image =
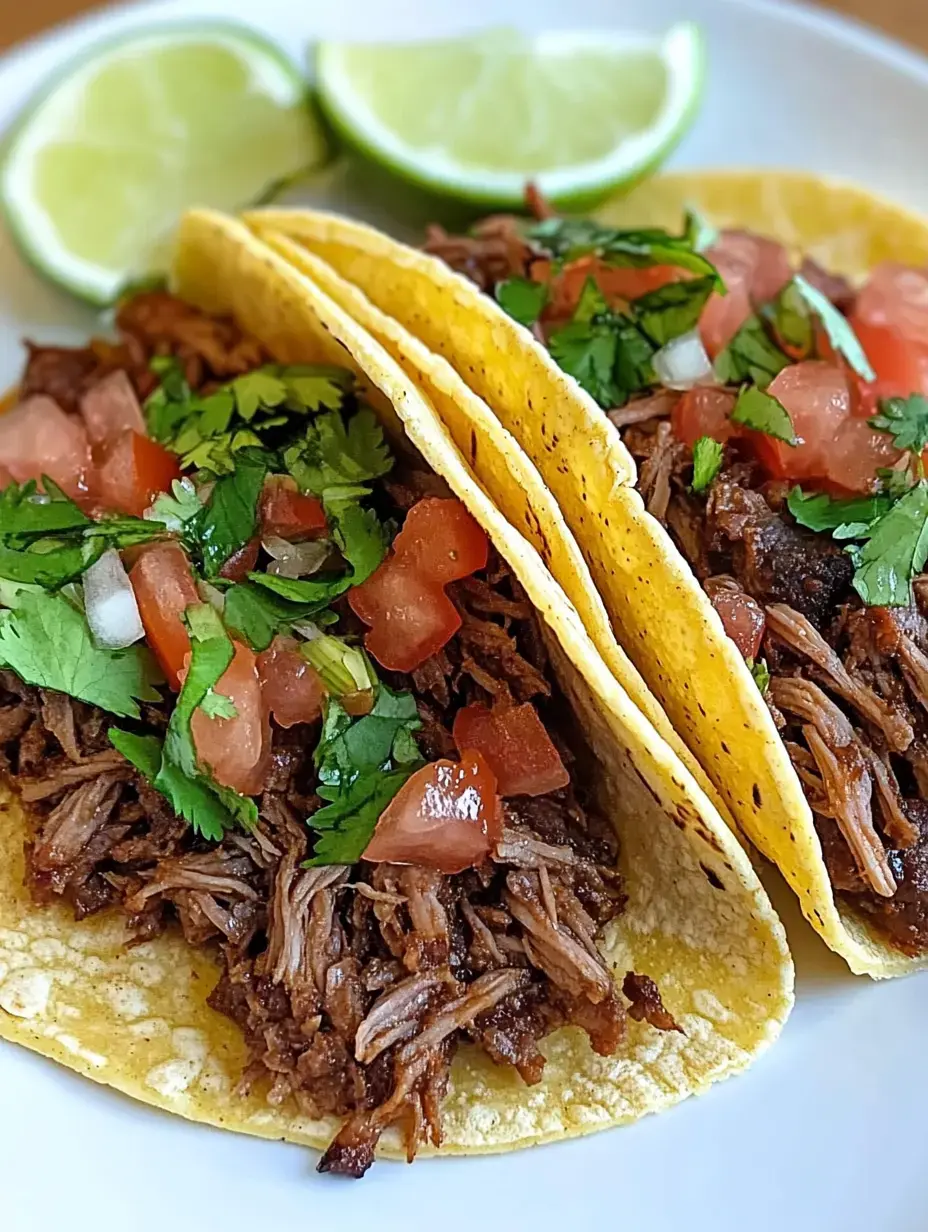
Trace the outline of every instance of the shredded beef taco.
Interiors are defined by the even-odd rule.
[[[928,947],[928,595],[922,572],[928,552],[928,489],[923,472],[928,433],[928,225],[858,189],[800,175],[755,173],[675,176],[643,187],[598,220],[554,217],[534,191],[526,201],[535,218],[493,217],[459,237],[433,227],[423,254],[343,220],[278,210],[250,216],[259,232],[284,234],[325,259],[455,370],[536,464],[582,549],[587,575],[560,579],[572,595],[593,579],[628,657],[718,790],[741,830],[782,868],[813,925],[855,971],[886,977],[924,965]]]
[[[0,419],[0,754],[9,788],[0,811],[0,1034],[136,1097],[199,1121],[324,1148],[320,1169],[362,1176],[376,1153],[493,1151],[593,1131],[653,1112],[743,1067],[776,1036],[792,1004],[792,968],[781,927],[743,852],[689,772],[619,686],[535,549],[504,517],[458,453],[424,393],[335,300],[230,219],[203,212],[186,216],[178,240],[172,291],[140,293],[119,306],[117,338],[74,350],[31,345],[17,406]]]

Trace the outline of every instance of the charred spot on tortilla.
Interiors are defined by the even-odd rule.
[[[700,866],[710,885],[717,890],[724,890],[725,886],[714,870],[702,862]]]

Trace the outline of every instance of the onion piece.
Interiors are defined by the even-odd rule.
[[[102,649],[125,649],[145,636],[134,592],[118,552],[112,548],[104,552],[99,559],[83,573],[85,615],[95,643]]]
[[[688,390],[714,376],[712,365],[697,329],[693,329],[669,342],[653,356],[652,364],[659,381],[668,388],[678,390]]]
[[[205,580],[198,580],[196,583],[198,594],[202,601],[209,604],[221,617],[224,613],[225,601],[225,595],[217,588]]]
[[[330,555],[330,544],[324,540],[308,540],[304,542],[294,543],[275,535],[268,535],[262,539],[262,547],[274,559],[267,572],[274,575],[294,579],[314,573],[323,565]]]

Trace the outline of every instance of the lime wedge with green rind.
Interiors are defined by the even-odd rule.
[[[560,204],[602,196],[619,186],[635,182],[667,156],[694,119],[702,93],[704,62],[703,38],[692,23],[680,23],[658,38],[617,31],[552,32],[531,37],[502,29],[454,40],[405,44],[320,43],[315,56],[320,106],[336,130],[355,148],[408,181],[463,201],[512,207],[522,200],[526,180],[533,180],[548,198]]]
[[[96,304],[109,304],[124,284],[164,267],[173,227],[186,206],[204,205],[233,210],[252,202],[271,184],[326,161],[328,146],[310,107],[306,82],[298,68],[275,46],[248,28],[218,20],[134,30],[90,49],[47,82],[23,112],[7,142],[0,178],[0,201],[14,235],[27,258],[46,275],[75,294]]]

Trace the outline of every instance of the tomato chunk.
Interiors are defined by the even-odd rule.
[[[0,415],[0,456],[6,469],[18,483],[41,479],[45,473],[69,495],[76,498],[87,493],[93,482],[90,448],[84,423],[76,416],[66,414],[51,398],[44,395],[32,395],[8,412]]]
[[[246,580],[249,573],[253,571],[257,562],[260,545],[260,540],[256,537],[250,540],[228,558],[220,569],[220,577],[241,583]]]
[[[786,250],[775,241],[745,232],[727,231],[722,233],[717,244],[705,254],[721,274],[726,287],[726,294],[713,293],[706,305],[700,321],[700,333],[710,357],[715,358],[758,306],[773,299],[793,275]]]
[[[270,728],[267,705],[263,697],[255,653],[242,643],[234,642],[234,653],[231,662],[214,687],[215,692],[229,698],[236,710],[236,716],[228,718],[211,717],[199,708],[192,715],[191,728],[198,758],[209,769],[216,781],[245,795],[255,795],[263,789],[269,766],[270,744]]]
[[[756,660],[765,632],[766,617],[763,609],[757,601],[742,591],[732,590],[718,590],[710,596],[712,604],[721,619],[726,633],[746,660]]]
[[[876,414],[878,399],[898,396],[907,397],[913,393],[928,394],[928,334],[924,345],[917,344],[890,327],[870,323],[853,314],[850,322],[876,374],[876,381],[870,384],[861,382],[862,388],[873,392],[861,413]]]
[[[562,322],[573,315],[587,279],[592,278],[609,304],[614,306],[617,301],[631,301],[682,277],[682,272],[670,266],[650,266],[639,268],[610,265],[592,254],[571,262],[553,281],[544,317],[553,326]],[[548,282],[552,276],[551,262],[538,260],[532,264],[531,275],[537,281]]]
[[[327,522],[322,502],[315,497],[300,493],[294,480],[287,476],[272,476],[264,484],[260,503],[260,522],[263,535],[276,535],[293,542],[322,535],[327,531]]]
[[[422,864],[446,874],[454,874],[482,862],[501,835],[502,819],[495,775],[479,752],[463,749],[460,761],[440,760],[423,767],[409,778],[383,812],[363,858],[375,862],[408,863]]]
[[[730,417],[736,401],[736,395],[729,390],[707,386],[693,388],[680,396],[671,414],[671,427],[675,436],[691,448],[700,437],[707,436],[723,444],[738,432],[738,426],[732,423]]]
[[[175,542],[154,543],[144,550],[130,570],[129,576],[135,595],[148,644],[154,653],[171,687],[179,690],[186,660],[190,653],[189,636],[181,618],[187,607],[200,601],[187,559],[181,547]]]
[[[109,374],[89,389],[81,398],[80,408],[91,446],[95,447],[114,440],[127,431],[133,431],[143,436],[148,435],[141,407],[131,382],[125,371],[120,369]]]
[[[266,704],[278,725],[286,729],[300,723],[311,722],[320,717],[325,691],[324,685],[316,672],[298,652],[298,642],[294,639],[278,635],[268,648],[259,655],[257,660],[258,672]]]
[[[874,489],[877,482],[877,470],[892,467],[902,455],[902,451],[896,448],[890,435],[871,428],[864,419],[850,417],[838,430],[834,440],[827,452],[825,464],[825,476],[833,484],[852,492],[866,493]]]
[[[425,498],[420,500],[409,510],[402,528],[393,543],[396,558],[410,563],[427,580],[442,584],[463,578],[485,567],[488,559],[489,543],[486,533],[460,501],[456,499]]]
[[[520,795],[537,796],[561,789],[569,783],[570,777],[556,748],[531,702],[520,705],[490,709],[482,705],[470,705],[459,711],[454,720],[453,735],[458,748],[474,748],[481,754],[497,778],[499,794],[505,797]]]
[[[809,360],[785,368],[769,385],[768,392],[780,401],[790,415],[798,443],[794,446],[758,431],[748,434],[760,462],[772,477],[792,479],[825,478],[829,472],[828,458],[839,429],[851,412],[851,397],[846,373],[837,365],[818,360]]]
[[[390,555],[366,581],[348,592],[349,606],[370,629],[364,640],[367,649],[382,666],[390,670],[411,671],[440,650],[460,628],[461,616],[440,585],[423,577],[412,563]]]
[[[98,495],[102,506],[140,517],[157,494],[170,489],[172,481],[181,477],[178,456],[146,436],[130,429],[115,438],[105,449],[105,455],[99,471]]]

